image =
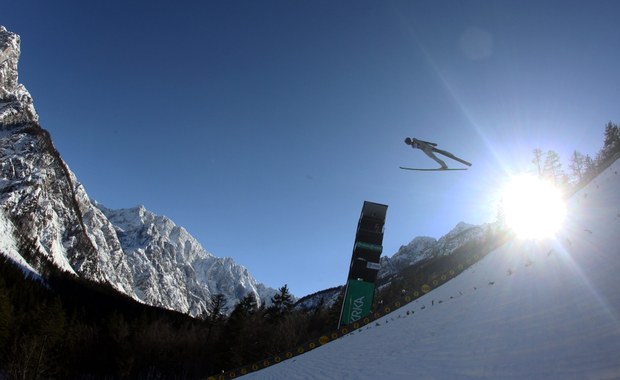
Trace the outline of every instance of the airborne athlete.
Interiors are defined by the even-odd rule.
[[[423,151],[427,156],[434,160],[442,166],[437,169],[419,169],[413,168],[401,167],[401,169],[414,170],[426,170],[430,171],[439,170],[467,170],[465,169],[450,169],[443,160],[437,157],[434,153],[438,153],[445,156],[469,166],[473,165],[466,161],[461,159],[446,151],[436,148],[437,145],[438,144],[408,137],[404,140],[406,144],[411,146],[414,149],[419,149]]]

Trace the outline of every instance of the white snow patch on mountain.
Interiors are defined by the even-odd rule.
[[[2,209],[0,207],[0,253],[7,257],[19,266],[24,269],[24,272],[38,275],[39,273],[29,264],[24,259],[19,253],[14,237],[15,235],[14,231],[15,231],[14,227],[11,222],[7,220]]]

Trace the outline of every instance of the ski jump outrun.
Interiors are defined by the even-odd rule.
[[[467,170],[467,168],[449,168],[444,161],[434,154],[437,153],[469,166],[473,165],[472,164],[464,160],[453,155],[452,153],[436,148],[437,144],[436,143],[420,140],[413,138],[408,137],[404,140],[406,144],[411,146],[414,149],[420,149],[429,157],[441,165],[440,168],[434,169],[415,168],[405,167],[399,167],[405,170],[428,171],[457,170]]]

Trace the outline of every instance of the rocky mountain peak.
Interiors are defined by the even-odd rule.
[[[9,99],[10,95],[14,93],[18,83],[18,72],[17,68],[20,52],[20,39],[18,35],[7,31],[5,27],[0,26],[0,99],[5,100]]]
[[[379,277],[387,277],[396,273],[406,267],[422,261],[436,257],[448,255],[452,254],[455,250],[469,242],[478,241],[484,238],[486,232],[490,229],[494,228],[493,225],[487,224],[479,226],[463,222],[459,222],[452,230],[438,240],[431,237],[415,237],[409,244],[400,247],[399,251],[391,257],[381,257],[381,269],[379,273]]]
[[[5,27],[0,25],[0,122],[7,125],[16,124],[27,122],[38,122],[38,116],[34,108],[31,96],[24,86],[18,83],[18,64],[20,53],[20,37],[16,34],[8,31]]]
[[[454,236],[462,233],[472,228],[477,227],[477,226],[464,222],[460,221],[447,235],[448,236]]]

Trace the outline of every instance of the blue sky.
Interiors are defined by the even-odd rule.
[[[383,254],[390,256],[416,236],[441,237],[461,221],[478,224],[495,220],[498,189],[509,174],[531,169],[532,149],[555,150],[563,158],[566,171],[573,149],[593,156],[602,146],[604,125],[609,121],[620,123],[620,29],[617,22],[620,6],[617,1],[250,1],[104,2],[11,0],[2,4],[0,23],[22,37],[20,80],[33,95],[43,128],[49,130],[57,148],[92,198],[113,209],[142,205],[184,227],[216,256],[228,256],[247,268],[261,282],[276,288],[285,284],[298,296],[345,283],[359,213],[364,200],[388,204]],[[434,167],[435,163],[402,143],[407,135],[431,141],[474,164],[468,171],[418,173],[399,170],[399,166]]]

